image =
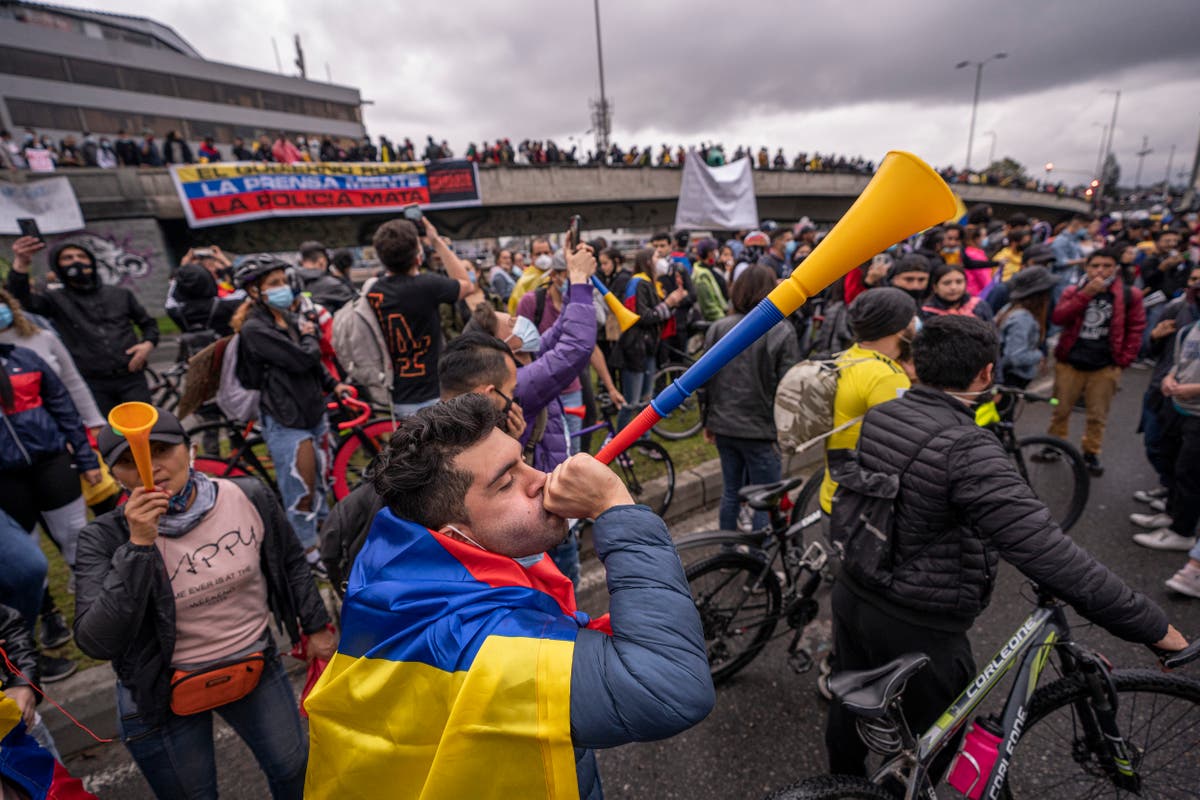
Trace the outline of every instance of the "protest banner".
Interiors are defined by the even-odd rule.
[[[18,183],[0,182],[0,234],[18,235],[21,231],[17,219],[34,218],[42,234],[66,233],[79,230],[84,227],[83,215],[69,180],[65,176]]]
[[[190,227],[196,228],[261,219],[274,216],[286,217],[311,215],[391,213],[416,203],[426,210],[477,205],[481,204],[476,164],[461,159],[432,162],[350,163],[243,163],[172,166],[172,176]]]
[[[712,229],[725,230],[752,229],[758,227],[758,214],[750,159],[739,159],[729,164],[717,167],[706,166],[694,148],[685,160],[675,223],[677,229]]]

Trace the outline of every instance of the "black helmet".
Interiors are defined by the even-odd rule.
[[[288,270],[290,265],[270,253],[260,253],[247,256],[239,263],[234,272],[234,281],[237,287],[243,289],[254,284],[265,275],[276,270]]]

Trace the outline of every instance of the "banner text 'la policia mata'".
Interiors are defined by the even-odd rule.
[[[172,167],[172,176],[190,226],[194,228],[253,220],[276,216],[290,216],[397,212],[406,205],[419,204],[424,208],[446,208],[480,205],[477,165],[461,159],[427,163],[415,162],[367,163],[224,163]]]

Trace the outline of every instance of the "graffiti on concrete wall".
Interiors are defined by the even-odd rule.
[[[69,234],[46,236],[48,248],[34,259],[34,273],[43,279],[50,268],[48,262],[49,252],[63,244],[78,243],[90,250],[96,257],[100,278],[106,284],[131,289],[152,316],[162,316],[167,286],[173,266],[158,222],[150,218],[89,221],[84,229]],[[0,246],[9,254],[12,238],[6,236]]]

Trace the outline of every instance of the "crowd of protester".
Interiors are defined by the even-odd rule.
[[[306,241],[293,264],[269,253],[233,257],[212,246],[189,250],[172,278],[165,307],[181,330],[181,352],[221,374],[199,414],[258,424],[275,468],[278,495],[250,478],[211,478],[191,466],[194,447],[180,420],[163,408],[151,434],[154,489],[143,488],[128,442],[104,421],[116,404],[150,400],[144,369],[160,339],[158,326],[129,290],[102,283],[93,252],[69,241],[46,252],[46,283],[31,280],[43,241],[19,237],[0,304],[0,486],[0,549],[8,566],[0,586],[0,617],[19,619],[30,681],[62,681],[76,666],[52,652],[73,636],[81,651],[115,666],[123,739],[158,797],[216,786],[210,714],[221,714],[250,746],[276,797],[301,796],[308,751],[295,700],[267,628],[273,620],[310,655],[352,672],[317,593],[316,580],[332,577],[351,607],[373,620],[382,601],[367,590],[373,579],[390,580],[388,556],[369,538],[358,569],[349,568],[373,520],[418,525],[448,548],[579,583],[579,548],[565,520],[594,516],[596,547],[613,585],[656,586],[612,605],[614,641],[560,603],[576,642],[569,719],[581,792],[599,788],[592,748],[669,735],[703,718],[713,701],[698,618],[661,520],[630,506],[627,492],[579,452],[579,419],[564,408],[597,409],[597,392],[608,394],[625,424],[650,398],[657,368],[689,351],[694,336],[710,348],[809,256],[824,234],[806,220],[723,236],[659,232],[630,253],[600,238],[570,249],[541,236],[476,261],[461,258],[430,221],[395,220],[380,225],[371,242],[382,269],[360,288],[350,277],[351,255]],[[842,360],[820,503],[828,514],[845,475],[903,457],[875,444],[878,426],[944,417],[929,435],[953,429],[979,453],[999,447],[967,432],[966,411],[995,381],[1021,388],[1051,374],[1058,399],[1048,433],[1066,438],[1076,400],[1086,406],[1081,448],[1089,472],[1098,477],[1111,400],[1129,367],[1152,369],[1139,423],[1159,484],[1136,493],[1149,510],[1132,518],[1138,546],[1190,554],[1167,587],[1200,599],[1200,227],[1195,215],[1075,217],[1056,225],[1017,213],[1003,220],[981,205],[861,264],[730,363],[704,390],[704,431],[723,465],[722,529],[762,523],[742,515],[738,489],[782,477],[773,406],[776,387],[793,365],[815,355]],[[987,539],[1119,636],[1179,647],[1156,605],[1137,594],[1135,620],[1072,593],[1067,582],[1086,573],[1118,593],[1129,591],[1102,566],[1079,555],[1052,575],[1013,553],[1014,525],[1046,551],[1068,545],[1035,498],[983,458],[961,467],[995,489],[988,502],[1029,506],[1022,521],[983,523]],[[388,409],[402,426],[365,481],[331,512],[325,464],[330,437],[326,400],[354,391]],[[835,599],[835,655],[841,669],[871,666],[882,656],[852,649],[860,628],[900,630],[869,591],[850,582]],[[196,710],[173,688],[182,678],[228,663],[260,665],[261,677],[237,698]],[[35,544],[39,525],[49,534],[71,572],[76,621],[69,631],[47,588],[46,561]],[[192,157],[186,143],[169,134],[160,149],[150,136],[81,148],[143,163]],[[919,720],[937,706],[971,649],[956,637],[926,678]],[[927,641],[922,615],[937,613],[939,598],[906,599],[898,588],[886,602],[908,607],[906,641]],[[340,758],[331,742],[347,730],[376,735],[369,721],[331,720],[317,711],[323,760]],[[851,723],[833,714],[828,737],[841,771],[857,768]],[[592,289],[594,275],[637,317],[624,332]],[[278,160],[302,158],[312,143],[262,139],[257,150]],[[33,734],[53,747],[20,680],[9,681]],[[805,167],[871,171],[868,161],[813,155]],[[553,143],[521,143],[515,154],[564,157]],[[637,603],[664,603],[671,613],[651,621],[638,616]],[[517,158],[505,139],[467,154]],[[960,638],[987,601],[984,592],[955,627]],[[531,551],[513,536],[532,525],[545,540]],[[638,565],[618,555],[627,546],[656,556]],[[665,685],[680,691],[675,708],[657,707]],[[453,155],[429,137],[423,157]],[[901,535],[920,539],[921,521],[906,520]],[[576,707],[576,692],[613,704]],[[628,635],[662,645],[628,651]],[[929,571],[955,571],[934,552]],[[651,709],[630,722],[619,707]],[[309,772],[327,790],[341,779]],[[417,156],[407,139],[393,156]],[[733,158],[767,158],[740,147]],[[953,460],[957,444],[937,451]]]

